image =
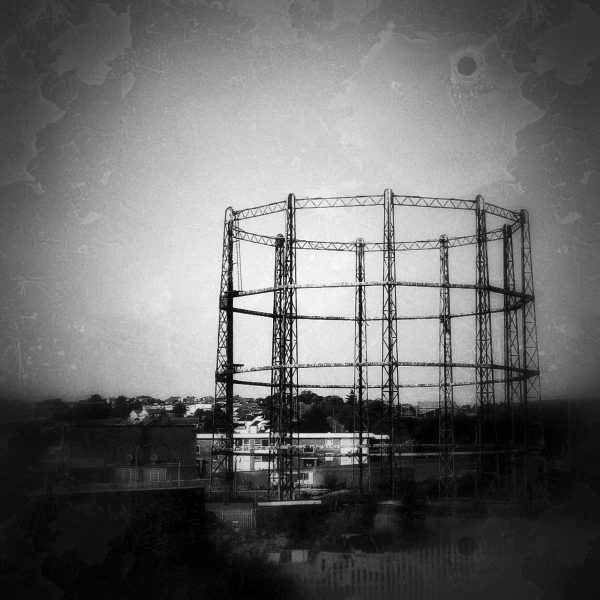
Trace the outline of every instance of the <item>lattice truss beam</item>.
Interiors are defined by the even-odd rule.
[[[296,318],[297,308],[296,271],[296,208],[294,194],[290,194],[287,201],[286,220],[285,264],[286,278],[284,317],[284,336],[285,340],[284,349],[285,366],[283,370],[282,395],[285,404],[284,408],[286,437],[286,451],[284,455],[284,463],[280,472],[280,498],[292,500],[294,496],[294,473],[298,473],[299,467],[298,407],[297,386],[298,382],[297,355],[297,322]]]
[[[440,362],[439,379],[439,487],[440,498],[453,499],[456,493],[455,478],[455,463],[453,373],[450,299],[449,276],[449,262],[447,236],[443,235],[440,239],[440,297],[440,339],[439,358]]]
[[[293,500],[295,493],[295,482],[299,468],[298,412],[297,322],[296,318],[297,308],[296,271],[296,208],[294,195],[290,194],[287,201],[285,237],[278,236],[275,261],[272,356],[273,365],[278,365],[272,370],[271,389],[271,448],[269,458],[269,498],[276,497],[280,500]]]
[[[476,279],[477,283],[476,296],[476,403],[479,419],[478,434],[479,447],[480,475],[494,479],[498,474],[495,460],[490,460],[490,455],[484,452],[484,448],[488,445],[497,443],[495,405],[495,387],[493,383],[493,367],[491,315],[490,310],[489,271],[486,231],[486,219],[485,204],[482,197],[478,196],[476,202],[476,227],[477,235],[476,258]]]
[[[524,418],[522,402],[522,378],[517,376],[521,371],[521,358],[518,314],[518,305],[511,293],[515,291],[515,270],[512,226],[506,223],[503,228],[503,276],[505,292],[503,309],[504,325],[504,363],[508,369],[504,386],[506,412],[510,434],[510,443],[513,447],[518,443],[522,444],[524,431],[518,420]]]
[[[539,371],[538,347],[535,302],[529,216],[527,210],[521,210],[521,220],[522,266],[521,270],[522,278],[522,291],[527,295],[528,301],[523,303],[522,308],[523,358],[523,364],[528,374],[523,387],[523,406],[527,414],[527,424],[526,431],[529,436],[526,443],[531,446],[540,446],[543,442],[541,394]]]
[[[353,207],[378,206],[385,204],[385,191],[383,195],[374,195],[339,197],[321,198],[302,198],[295,201],[296,209],[344,208]],[[476,201],[465,199],[393,195],[391,190],[387,190],[392,197],[395,206],[408,206],[424,208],[432,208],[470,210],[475,210]],[[234,212],[236,221],[287,211],[287,202],[277,202],[245,209]],[[486,209],[488,213],[514,221],[520,221],[519,213],[488,203]]]
[[[215,380],[215,396],[213,416],[212,456],[210,478],[210,495],[220,494],[226,502],[232,497],[234,484],[233,397],[233,375],[235,368],[233,356],[233,307],[234,285],[234,218],[232,210],[228,208],[224,226],[219,303],[219,315]],[[218,421],[220,417],[224,417],[224,422]]]
[[[368,423],[366,417],[364,404],[368,394],[368,369],[364,364],[367,360],[367,333],[366,288],[358,284],[355,291],[355,348],[354,387],[352,396],[355,406],[354,433],[358,432],[358,456],[354,463],[353,478],[361,494],[364,492],[365,472],[363,461],[364,432],[368,432]],[[355,270],[357,284],[366,281],[365,280],[365,265],[364,242],[360,237],[356,243]]]
[[[350,252],[354,250],[354,242],[344,242],[309,240],[297,240],[296,248],[300,250],[345,251]],[[393,247],[394,251],[439,250],[439,240],[416,240],[414,241],[402,241],[394,242]],[[276,238],[271,236],[255,233],[236,227],[234,232],[236,239],[263,245],[275,246]],[[476,234],[449,238],[448,247],[457,247],[476,244],[477,240]],[[385,245],[381,242],[364,242],[365,252],[383,252]],[[487,232],[486,236],[489,241],[502,240],[502,228]]]
[[[494,393],[494,387],[489,384],[493,377],[492,372],[492,337],[490,313],[489,269],[487,248],[485,211],[483,205],[485,201],[478,195],[477,202],[476,219],[477,237],[476,260],[476,361],[477,388],[476,401],[480,414],[484,417],[492,411],[495,400]]]
[[[271,380],[271,395],[269,415],[270,425],[270,443],[268,473],[268,498],[279,497],[279,484],[281,471],[285,472],[285,467],[283,454],[285,445],[285,433],[286,427],[284,410],[285,406],[285,396],[282,397],[282,369],[286,359],[285,352],[284,318],[285,306],[284,292],[285,276],[285,237],[280,234],[277,238],[275,249],[273,307],[272,359]]]
[[[394,207],[393,198],[390,190],[386,190],[384,197],[384,234],[383,269],[382,336],[382,399],[387,408],[387,417],[390,440],[387,459],[388,465],[388,472],[387,476],[392,497],[394,497],[397,482],[400,478],[399,468],[401,460],[395,460],[395,448],[398,444],[398,433],[396,425],[396,408],[399,404],[397,353],[397,306],[396,283],[396,268],[394,244],[395,240]]]

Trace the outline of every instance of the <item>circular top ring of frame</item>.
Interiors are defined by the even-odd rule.
[[[337,197],[325,198],[297,198],[291,193],[288,200],[239,210],[227,209],[226,219],[233,221],[233,234],[235,239],[275,247],[278,237],[255,233],[241,228],[239,221],[274,214],[285,211],[290,200],[296,210],[377,206],[384,206],[385,194],[379,195]],[[478,207],[486,213],[505,219],[507,222],[503,228],[488,231],[485,235],[487,241],[499,240],[503,238],[505,227],[510,227],[514,234],[527,218],[527,212],[523,210],[518,212],[485,202],[480,195],[475,200],[465,199],[395,195],[390,191],[390,198],[393,206],[404,206],[428,208],[464,210],[477,210]],[[440,248],[441,243],[447,243],[448,247],[464,246],[477,243],[478,235],[474,234],[465,236],[449,237],[442,242],[438,239],[394,242],[394,251],[432,250]],[[336,251],[355,251],[358,242],[340,242],[317,240],[296,240],[295,245],[296,249]],[[361,242],[366,252],[384,251],[384,242]]]

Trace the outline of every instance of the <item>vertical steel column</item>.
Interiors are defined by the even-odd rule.
[[[275,242],[273,307],[272,352],[271,391],[271,399],[269,407],[270,421],[269,445],[268,482],[267,494],[270,500],[279,488],[279,475],[281,470],[282,454],[282,448],[285,443],[285,426],[282,413],[284,406],[282,395],[281,383],[283,375],[282,370],[284,363],[284,340],[283,321],[284,311],[285,255],[284,251],[285,239],[283,235],[279,233]]]
[[[495,398],[493,379],[492,333],[491,326],[489,276],[487,245],[486,212],[484,199],[477,195],[476,202],[476,306],[476,404],[479,414],[478,426],[480,474],[496,475],[497,471],[494,461],[490,455],[491,447],[496,445]]]
[[[520,346],[517,308],[519,303],[515,301],[515,278],[512,225],[506,223],[503,227],[503,283],[505,292],[503,309],[504,321],[504,362],[507,369],[505,376],[505,404],[510,446],[522,445],[523,428],[517,425],[515,418],[519,415],[523,416],[522,405],[522,391],[520,367]]]
[[[358,407],[357,405],[355,431],[358,427],[358,485],[361,496],[363,494],[364,476],[363,456],[364,430],[364,398],[368,388],[367,368],[364,364],[367,360],[367,347],[366,290],[364,285],[357,285],[355,295],[355,358],[354,389],[357,393]],[[365,259],[364,250],[365,244],[363,239],[359,238],[356,242],[356,257],[355,266],[357,284],[365,283]]]
[[[210,490],[211,495],[221,493],[224,502],[229,502],[234,492],[233,419],[233,376],[235,368],[233,354],[233,300],[235,293],[233,281],[234,247],[234,230],[237,223],[231,207],[226,210],[224,227],[221,278],[219,302],[219,317],[215,382],[215,398],[213,406],[213,424]],[[218,413],[224,409],[224,423],[219,423]]]
[[[521,233],[522,249],[521,258],[522,292],[528,296],[524,299],[522,317],[523,341],[523,366],[527,371],[523,387],[523,407],[526,417],[526,435],[529,433],[533,436],[527,436],[525,443],[530,446],[538,445],[543,443],[543,432],[541,416],[541,392],[539,371],[537,332],[531,248],[529,217],[527,210],[521,210]]]
[[[387,405],[387,417],[389,429],[388,462],[388,479],[392,497],[394,496],[396,484],[396,477],[394,461],[394,447],[396,443],[394,421],[394,412],[398,404],[397,357],[396,267],[395,260],[394,204],[392,190],[386,189],[384,193],[384,228],[383,251],[383,305],[382,338],[382,399]]]
[[[440,498],[453,499],[455,495],[454,415],[451,319],[449,278],[448,239],[446,235],[441,235],[440,240],[440,334],[439,361],[441,365],[439,373],[439,492]]]
[[[283,376],[280,383],[282,410],[282,435],[285,435],[285,446],[282,450],[279,473],[279,494],[281,500],[292,500],[294,496],[294,470],[299,468],[298,408],[297,399],[297,292],[295,287],[296,281],[296,216],[295,197],[292,193],[288,195],[286,213],[286,232],[284,248],[284,271],[285,283],[284,290],[283,335],[283,353],[284,367],[282,371]]]

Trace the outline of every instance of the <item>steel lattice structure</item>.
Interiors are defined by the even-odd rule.
[[[479,479],[485,488],[495,484],[503,474],[499,455],[521,453],[542,443],[540,386],[529,217],[526,211],[517,212],[488,203],[479,195],[474,200],[395,195],[390,189],[379,195],[324,198],[297,198],[291,193],[285,201],[239,210],[227,209],[224,227],[220,292],[211,477],[211,493],[227,500],[234,494],[233,386],[238,385],[270,387],[269,497],[285,500],[293,500],[299,463],[298,420],[298,391],[304,388],[347,389],[354,408],[359,460],[352,479],[362,492],[365,479],[363,464],[364,435],[367,430],[365,404],[370,390],[377,388],[386,407],[386,428],[389,433],[385,447],[387,488],[393,496],[401,482],[400,459],[403,450],[397,422],[401,389],[438,387],[439,432],[438,440],[440,496],[451,500],[455,495],[455,389],[473,385],[477,417],[477,434],[473,450],[478,457]],[[381,212],[384,221],[381,241],[336,241],[297,239],[296,222],[297,211],[348,208],[354,207]],[[354,341],[351,360],[340,362],[298,363],[298,346],[310,342],[299,339],[297,324],[302,320],[354,322]],[[454,237],[445,232],[430,240],[396,241],[395,214],[403,210],[432,209],[472,211],[474,233]],[[271,364],[246,366],[234,361],[234,318],[236,314],[272,320]],[[345,282],[297,282],[297,263],[303,250],[354,253],[354,280]],[[398,322],[435,320],[439,322],[438,361],[399,358]],[[273,247],[272,286],[242,290],[238,255],[240,242]],[[324,295],[331,288],[354,288],[354,317],[331,314],[306,314],[298,310],[298,290],[320,290]],[[439,281],[408,281],[397,277],[397,262],[402,253],[423,252],[437,250]],[[398,313],[398,288],[439,289],[439,313]],[[474,359],[453,361],[453,320],[474,318]],[[466,246],[474,246],[473,282],[453,282],[450,277],[451,252]],[[266,235],[240,228],[241,221],[259,220],[282,212],[285,219],[283,234]],[[298,372],[314,369],[334,369],[353,368],[353,381],[305,382]],[[495,241],[502,245],[502,285],[490,284],[488,246]],[[367,333],[370,322],[381,326],[381,356],[376,361],[367,358]],[[438,383],[405,381],[402,374],[402,368],[438,369]],[[451,311],[451,295],[462,289],[474,294],[474,310]],[[381,279],[367,280],[365,257],[367,253],[381,253]],[[272,312],[236,306],[247,297],[272,296]],[[500,312],[502,321],[502,356],[494,356],[492,316]],[[378,314],[367,314],[366,290],[373,287],[383,290]],[[248,379],[246,374],[270,372],[270,382]],[[367,375],[372,368],[381,369],[381,383],[373,383]],[[455,369],[470,370],[475,376],[463,380],[455,376]],[[488,229],[488,216],[504,221],[500,228]],[[499,426],[498,415],[504,413],[506,426]],[[496,398],[503,395],[503,406]]]
[[[224,411],[225,420],[224,427],[216,427],[216,421],[213,425],[211,477],[211,491],[221,493],[226,501],[231,498],[234,486],[233,397],[233,376],[235,367],[233,361],[233,336],[234,260],[234,227],[233,210],[227,209],[224,226],[219,303],[219,317],[217,351],[217,369],[215,375],[215,409],[213,413],[216,416],[218,408]]]
[[[271,369],[271,400],[269,411],[271,421],[269,446],[270,450],[268,478],[269,495],[277,490],[280,470],[286,471],[285,466],[282,462],[284,458],[281,453],[281,447],[285,442],[285,436],[286,426],[283,411],[285,404],[281,396],[283,389],[283,375],[281,367],[285,362],[284,307],[285,261],[285,239],[284,235],[279,235],[275,249],[274,281],[278,288],[273,295],[273,308],[272,361],[274,366],[279,367]]]
[[[496,446],[498,441],[496,428],[497,424],[495,416],[495,387],[493,383],[493,370],[492,333],[490,307],[489,264],[488,257],[485,203],[482,197],[478,196],[476,200],[476,279],[477,283],[476,296],[476,402],[479,420],[478,424],[479,468],[481,475],[487,479],[494,478],[497,474],[497,453],[486,452],[486,446],[491,443]]]
[[[439,403],[440,407],[439,420],[439,450],[440,454],[439,467],[439,486],[440,496],[452,499],[455,495],[454,424],[453,374],[450,297],[449,280],[448,240],[445,234],[440,237],[440,281],[442,285],[440,289],[440,346],[439,353],[441,364],[439,374]]]
[[[367,322],[365,286],[357,285],[355,293],[355,372],[354,389],[351,396],[352,400],[355,404],[355,417],[354,430],[358,432],[358,475],[353,478],[359,489],[361,496],[364,490],[365,476],[363,458],[363,449],[365,428],[368,424],[365,419],[364,403],[368,390],[368,383],[367,368],[363,365],[367,360]],[[364,240],[360,237],[356,242],[355,262],[356,284],[363,283],[365,278],[365,267]]]
[[[399,471],[400,460],[394,460],[395,448],[398,444],[397,433],[394,421],[394,407],[398,405],[399,398],[398,389],[397,323],[396,266],[396,253],[394,249],[395,237],[393,196],[390,189],[384,192],[384,225],[383,264],[382,339],[382,398],[387,407],[387,419],[389,428],[390,442],[388,449],[388,479],[391,489],[392,498],[400,476]]]

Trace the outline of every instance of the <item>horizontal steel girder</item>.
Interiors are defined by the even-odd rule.
[[[471,290],[484,289],[490,292],[499,294],[503,296],[507,294],[516,298],[522,298],[528,301],[534,298],[517,291],[508,292],[502,287],[487,285],[453,283],[451,284],[442,284],[438,282],[396,281],[368,281],[366,282],[343,282],[321,283],[297,284],[274,287],[261,288],[250,290],[236,290],[235,296],[240,297],[270,293],[280,288],[285,289],[291,288],[296,289],[310,289],[341,288],[363,286],[371,287],[376,286],[388,286],[390,285],[402,287],[421,287],[436,288],[445,287],[455,289],[469,289]]]
[[[355,242],[343,242],[308,240],[296,240],[296,250],[305,250],[344,251],[354,252],[356,247]],[[393,250],[398,251],[435,250],[440,248],[439,239],[429,240],[401,241],[393,243]],[[277,242],[277,237],[250,232],[234,227],[234,239],[270,246],[275,246]],[[457,247],[471,245],[477,243],[477,235],[471,235],[448,238],[448,247]],[[364,252],[384,252],[384,244],[380,242],[364,242]],[[503,231],[501,228],[486,232],[486,241],[495,241],[503,239]],[[519,230],[520,224],[516,222],[513,226],[513,231]]]
[[[354,382],[346,383],[323,384],[309,383],[296,384],[297,389],[353,389]],[[439,383],[434,383],[397,384],[398,389],[421,388],[439,388]],[[237,385],[243,385],[259,387],[269,387],[270,389],[271,384],[267,382],[252,381],[248,380],[234,379],[233,383]],[[453,387],[457,387],[475,385],[476,381],[455,381],[451,383]],[[507,378],[495,378],[489,382],[495,384],[504,383]],[[377,384],[369,384],[367,389],[381,389],[381,383]],[[525,380],[528,375],[520,375],[522,376],[512,377],[511,380]],[[533,375],[537,374],[537,370],[530,373]]]
[[[325,208],[378,206],[383,205],[383,195],[366,195],[364,196],[334,197],[328,198],[295,198],[295,209],[312,209]],[[419,207],[445,209],[475,210],[475,200],[450,198],[411,196],[393,195],[393,206],[400,206]],[[287,206],[286,201],[282,201],[235,211],[234,216],[238,220],[253,218],[285,211]],[[520,214],[514,211],[486,203],[486,212],[517,223],[520,219]]]
[[[475,368],[481,366],[479,363],[457,362],[447,363],[442,362],[408,361],[366,361],[361,363],[355,362],[339,362],[307,363],[293,364],[294,368],[347,368],[360,366],[367,367],[395,366],[400,367],[434,367],[438,368],[445,365],[458,368]],[[243,368],[237,368],[232,372],[236,374],[264,371],[277,370],[282,370],[291,367],[293,365],[280,364],[274,364]],[[513,368],[497,364],[488,364],[483,366],[501,371],[508,371],[526,374],[534,374],[530,372],[523,368]]]

